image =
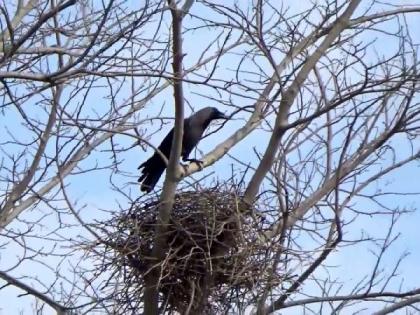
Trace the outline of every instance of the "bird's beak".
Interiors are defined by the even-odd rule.
[[[221,112],[218,112],[216,118],[217,119],[228,119],[228,115],[227,117],[224,113]]]

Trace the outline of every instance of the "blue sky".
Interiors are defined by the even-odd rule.
[[[72,198],[82,205],[87,204],[81,213],[84,220],[89,221],[106,216],[99,209],[115,209],[117,200],[124,202],[121,196],[113,194],[108,181],[109,171],[105,170],[100,172],[91,173],[66,179],[69,184],[68,190]],[[416,225],[420,218],[418,211],[403,217],[399,222],[398,231],[402,232],[400,240],[392,246],[386,260],[395,261],[402,252],[411,252],[401,267],[401,273],[405,275],[404,288],[410,289],[419,284],[415,276],[420,260],[420,248],[417,242],[420,236],[420,232]],[[341,265],[332,271],[346,283],[357,282],[364,273],[370,269],[372,263],[367,256],[368,248],[361,246],[344,249],[328,258],[328,263]],[[121,183],[126,182],[130,183],[127,189],[133,197],[139,194],[138,187],[136,183],[137,167],[142,161],[150,156],[151,150],[144,152],[137,147],[120,155],[124,158],[123,167],[132,177],[122,176],[116,179]],[[0,291],[0,301],[10,301],[10,303],[0,303],[0,314],[16,314],[22,309],[24,314],[31,314],[30,306],[33,301],[31,297],[16,297],[21,292],[9,287]],[[268,142],[268,137],[264,137],[262,132],[256,132],[234,147],[229,153],[246,162],[256,164],[256,157],[250,153],[250,146],[262,151]],[[387,189],[416,192],[416,179],[412,174],[418,174],[419,166],[414,163],[401,169],[387,177],[391,182]],[[199,86],[185,83],[186,97],[196,110],[206,106],[216,106],[223,111],[228,112],[232,109],[220,105],[215,100],[211,101],[197,95],[208,91]],[[194,34],[184,41],[184,49],[187,53],[185,64],[193,64],[202,47],[206,45],[212,35],[210,30],[207,36]],[[243,122],[238,119],[226,124],[219,132],[204,139],[198,148],[205,153],[211,150],[215,144],[229,136]],[[357,222],[357,229],[346,232],[357,236],[362,229],[378,235],[385,235],[389,224],[388,220],[365,218]],[[173,116],[172,91],[168,89],[155,99],[141,115],[155,115],[162,105],[165,105],[164,115]],[[35,220],[49,212],[49,217],[43,220],[45,230],[40,229],[36,232],[50,233],[50,229],[57,224],[58,215],[40,207],[22,215],[22,219]],[[235,161],[226,156],[222,160],[200,173],[193,175],[198,178],[208,172],[215,172],[211,179],[229,177],[232,164],[236,165]],[[9,246],[6,250],[0,252],[0,267],[2,271],[12,265],[10,259],[14,259],[19,249],[15,246]],[[408,206],[419,208],[419,196],[405,196],[400,198],[393,197],[387,201],[397,206]],[[82,162],[82,166],[91,165],[98,161],[105,166],[109,161],[107,153],[97,152]],[[40,265],[28,263],[18,269],[23,273],[33,268],[32,274],[45,276],[49,273]],[[105,97],[97,92],[86,100],[95,105],[95,110],[101,111],[101,104],[107,105]],[[395,42],[379,39],[375,45],[379,52],[386,54]],[[171,127],[169,123],[149,140],[156,146]],[[415,31],[420,22],[420,14],[410,14],[407,19],[411,29]],[[119,136],[117,140],[121,146],[130,146],[135,140],[131,138]],[[224,60],[225,65],[233,66],[238,60],[232,55]],[[82,228],[64,230],[65,235],[84,233]],[[237,105],[251,105],[252,101],[236,98]],[[53,246],[54,242],[39,244],[37,240],[33,240],[35,247]],[[420,32],[412,32],[414,42],[420,43]],[[192,8],[192,13],[200,13],[198,5]],[[148,129],[149,134],[153,128],[159,129],[160,125],[156,124]],[[56,261],[54,257],[43,257],[47,261]],[[70,216],[62,215],[66,220],[75,221]],[[18,229],[20,223],[14,223],[11,227]],[[108,149],[109,145],[105,144],[99,149]],[[420,4],[413,1],[403,1],[412,4]],[[65,263],[61,269],[65,272],[67,267]],[[6,122],[16,128],[13,121]],[[297,11],[302,7],[292,6]],[[191,113],[187,108],[187,116]],[[370,203],[365,207],[373,207]],[[226,72],[229,77],[232,72]],[[186,20],[186,24],[191,22]]]

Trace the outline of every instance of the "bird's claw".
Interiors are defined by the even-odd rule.
[[[199,164],[203,164],[204,162],[202,160],[196,159],[184,159],[185,162],[187,162]]]
[[[204,162],[202,160],[196,159],[184,159],[185,162],[196,163],[200,170],[204,169],[203,168]]]
[[[184,173],[186,173],[188,166],[187,164],[180,163],[181,167],[182,166]]]

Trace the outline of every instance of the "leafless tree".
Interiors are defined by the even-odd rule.
[[[401,222],[416,215],[418,205],[415,175],[420,157],[420,126],[418,34],[413,21],[420,17],[420,3],[367,0],[278,1],[270,0],[237,1],[185,0],[106,1],[72,0],[5,0],[0,5],[0,94],[1,98],[0,177],[0,295],[33,304],[34,310],[41,313],[51,307],[58,314],[108,313],[112,314],[203,313],[267,314],[277,312],[325,314],[348,312],[386,314],[399,310],[417,313],[420,300],[420,285],[404,262],[411,260],[406,251],[399,248],[403,239],[413,239],[416,231],[407,231]],[[215,106],[229,115],[230,120],[211,130],[194,154],[204,163],[179,164],[184,116],[205,106]],[[163,186],[152,197],[141,196],[137,182],[137,167],[174,124],[175,132]],[[195,278],[184,283],[186,301],[163,285],[172,275],[167,266],[178,263]],[[200,269],[190,270],[193,254],[183,253],[173,235],[182,235],[200,249]],[[203,209],[214,201],[217,206],[212,219],[196,209],[195,202]],[[147,264],[139,266],[133,252],[148,249]],[[133,248],[133,233],[145,233],[147,241]],[[3,297],[0,307],[8,307]]]

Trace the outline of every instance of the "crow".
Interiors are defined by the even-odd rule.
[[[201,139],[204,132],[212,120],[219,119],[228,119],[225,115],[213,107],[205,107],[184,120],[184,130],[182,142],[182,150],[181,154],[183,161],[187,161],[202,162],[194,159],[188,159],[188,156]],[[151,158],[141,164],[137,169],[142,169],[141,174],[138,180],[141,184],[141,191],[148,193],[153,189],[167,166],[159,153],[155,152]],[[168,160],[170,155],[173,136],[173,128],[166,136],[158,148]]]

